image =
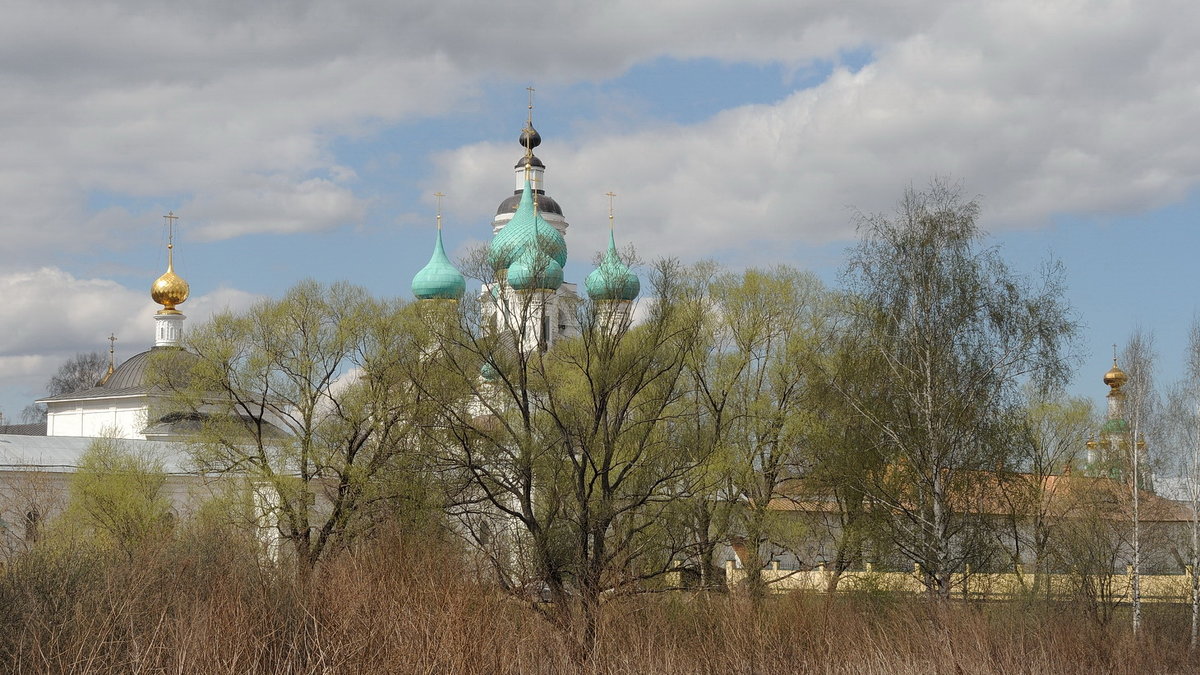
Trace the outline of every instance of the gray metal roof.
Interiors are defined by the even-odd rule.
[[[527,165],[534,167],[546,168],[544,164],[540,159],[533,155],[528,156],[530,157],[522,157],[514,166],[514,168],[522,168]]]
[[[538,210],[543,213],[551,213],[563,215],[562,209],[555,200],[539,190],[535,191],[537,200]],[[497,214],[508,213],[515,213],[519,205],[522,191],[518,190],[514,195],[501,202],[496,212]]]
[[[150,393],[152,388],[147,380],[152,354],[160,350],[171,350],[179,356],[172,358],[195,359],[191,353],[175,347],[155,347],[149,350],[136,354],[125,361],[108,377],[94,387],[80,391],[40,399],[39,402],[53,402],[111,398],[115,397],[143,395]]]
[[[84,437],[47,436],[31,436],[7,434],[0,434],[0,471],[29,471],[74,472],[78,467],[79,459],[92,443],[99,439]],[[123,439],[116,441],[130,448],[145,451],[162,461],[166,472],[170,474],[192,473],[190,455],[185,445],[177,442]]]
[[[47,422],[43,420],[39,422],[18,424],[6,425],[0,426],[0,434],[5,434],[35,436],[45,436],[47,433]]]

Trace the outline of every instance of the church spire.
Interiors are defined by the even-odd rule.
[[[173,238],[175,222],[178,218],[172,211],[163,217],[167,222],[168,237],[167,250],[167,271],[152,283],[151,294],[153,301],[163,306],[155,315],[156,331],[155,347],[178,347],[182,339],[182,324],[185,317],[176,307],[188,299],[190,291],[188,283],[175,273],[173,266]]]
[[[1118,365],[1116,352],[1117,346],[1113,345],[1113,366],[1104,374],[1103,382],[1111,388],[1107,396],[1108,407],[1106,419],[1101,427],[1099,439],[1089,439],[1086,445],[1088,452],[1088,464],[1111,477],[1130,481],[1134,479],[1134,461],[1140,464],[1144,461],[1146,444],[1143,438],[1135,438],[1128,418],[1125,404],[1126,392],[1121,388],[1129,382],[1129,377]],[[1139,472],[1137,476],[1138,488],[1153,490],[1152,476],[1148,473]]]
[[[609,210],[608,214],[610,230],[608,249],[600,264],[585,280],[585,285],[590,298],[597,301],[632,302],[640,292],[640,280],[619,257],[615,242],[615,235],[613,201],[616,195],[611,191],[605,194],[609,199]]]
[[[1107,396],[1108,402],[1107,420],[1124,420],[1125,414],[1124,406],[1125,394],[1121,388],[1128,380],[1127,374],[1117,366],[1116,345],[1113,345],[1114,354],[1112,368],[1104,374],[1103,382],[1111,388]]]
[[[442,217],[441,208],[443,193],[438,192],[434,194],[437,200],[436,226],[437,230],[433,254],[427,265],[414,276],[411,287],[413,294],[420,300],[460,300],[465,290],[465,278],[450,261],[445,253],[442,240]]]
[[[541,144],[541,136],[533,126],[532,117],[534,87],[526,87],[529,94],[529,101],[527,107],[527,119],[519,137],[519,143],[524,149],[524,154],[515,167],[518,173],[518,191],[522,188],[520,177],[521,172],[524,171],[524,180],[530,182],[534,192],[544,194],[543,180],[545,165],[533,153],[533,149]]]
[[[569,226],[558,203],[547,194],[544,179],[545,165],[534,153],[534,149],[540,146],[542,139],[533,122],[533,87],[526,87],[529,94],[526,120],[517,141],[523,149],[522,156],[514,166],[515,180],[515,188],[512,195],[501,202],[492,221],[493,236],[499,234],[514,216],[519,207],[527,182],[528,187],[537,203],[538,215],[544,219],[547,224],[557,230],[564,237]]]
[[[160,314],[179,314],[176,306],[186,301],[190,291],[188,283],[176,274],[173,267],[173,238],[174,222],[179,217],[170,212],[163,217],[167,222],[168,233],[167,254],[167,271],[154,282],[151,289],[151,296],[154,301],[164,307],[158,313]]]
[[[103,377],[97,382],[97,386],[103,386],[113,374],[115,371],[115,343],[118,339],[115,335],[115,333],[110,333],[110,336],[106,339],[110,342],[109,355],[109,361],[107,370]]]

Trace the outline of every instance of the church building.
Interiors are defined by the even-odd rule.
[[[155,340],[153,348],[134,355],[114,369],[111,359],[108,373],[93,387],[80,391],[62,394],[39,400],[47,409],[46,436],[109,437],[138,440],[170,440],[186,432],[186,426],[180,427],[175,419],[150,419],[155,397],[161,396],[152,385],[150,372],[152,355],[170,355],[176,358],[187,358],[187,352],[182,349],[183,325],[186,317],[177,307],[188,299],[190,290],[188,283],[175,273],[173,262],[173,235],[167,244],[168,254],[167,271],[152,283],[151,298],[162,307],[154,314]],[[175,215],[168,214],[168,227],[173,231]]]
[[[160,458],[168,475],[166,491],[179,512],[186,510],[190,502],[210,494],[211,478],[193,472],[184,440],[199,427],[201,420],[175,414],[162,415],[159,405],[166,393],[155,383],[154,369],[173,360],[194,358],[183,348],[185,315],[178,308],[189,298],[190,286],[174,269],[174,216],[168,215],[167,270],[151,284],[151,299],[160,306],[154,315],[154,346],[116,365],[111,347],[108,372],[92,387],[39,400],[47,409],[45,429],[0,430],[0,544],[12,547],[36,537],[41,522],[61,511],[80,457],[99,438],[117,439],[132,449]],[[479,292],[486,324],[505,335],[508,347],[528,351],[549,349],[559,340],[579,335],[578,307],[582,301],[577,285],[564,280],[568,223],[559,204],[545,192],[545,165],[533,152],[542,141],[532,124],[532,108],[519,140],[524,152],[515,166],[515,191],[501,202],[491,223],[493,236],[486,257],[494,276],[484,282]],[[622,262],[616,250],[610,204],[610,247],[601,263],[586,279],[586,294],[609,321],[630,322],[632,303],[641,289],[638,277]],[[443,246],[440,207],[433,253],[427,265],[415,274],[410,289],[418,302],[457,302],[466,291],[466,279],[449,259]],[[486,364],[480,376],[486,381],[492,376]]]
[[[501,202],[492,221],[493,238],[487,249],[487,262],[494,275],[483,283],[480,294],[485,322],[491,329],[513,336],[513,346],[526,352],[549,349],[556,341],[579,336],[580,328],[578,308],[582,300],[576,284],[564,280],[567,252],[566,235],[569,225],[559,204],[545,190],[545,165],[532,151],[541,144],[541,135],[533,128],[531,114],[518,140],[524,151],[514,168],[516,181],[514,193]],[[628,322],[632,319],[632,305],[640,291],[640,280],[619,257],[612,228],[613,217],[610,203],[609,221],[610,233],[608,249],[599,266],[586,277],[585,289],[605,322]],[[448,259],[443,248],[440,211],[434,251],[429,263],[414,276],[411,292],[420,301],[457,301],[465,291],[465,278]]]

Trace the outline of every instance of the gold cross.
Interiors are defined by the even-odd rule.
[[[530,86],[526,88],[528,92],[528,118],[527,120],[530,127],[532,127],[532,116],[533,104],[534,88]]]
[[[174,214],[172,210],[162,217],[168,222],[168,249],[173,248],[173,229],[175,222],[179,217]]]
[[[437,210],[436,215],[437,229],[441,231],[442,209],[442,200],[446,195],[440,191],[433,194],[436,199],[436,208]]]
[[[609,198],[609,213],[608,213],[610,224],[610,230],[613,229],[614,213],[613,204],[616,193],[610,191],[604,194]]]

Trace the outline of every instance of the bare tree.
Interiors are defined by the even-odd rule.
[[[104,377],[109,365],[109,357],[99,352],[80,352],[71,357],[61,365],[47,383],[47,397],[77,392],[96,386]],[[47,411],[45,407],[35,404],[31,404],[22,410],[21,417],[23,423],[33,423],[46,420]]]
[[[591,302],[580,309],[581,335],[549,345],[530,337],[540,331],[547,290],[517,290],[500,284],[477,264],[473,273],[498,285],[493,311],[506,313],[495,320],[477,303],[464,303],[462,312],[440,315],[430,322],[441,346],[429,360],[437,369],[427,378],[411,378],[424,395],[436,400],[436,431],[425,440],[427,451],[436,453],[452,492],[454,512],[507,591],[533,604],[573,638],[581,660],[593,650],[603,601],[640,589],[643,582],[666,574],[676,553],[661,530],[673,504],[696,493],[705,449],[681,445],[673,434],[674,425],[688,425],[684,364],[698,337],[699,308],[685,299],[678,265],[665,261],[652,271],[653,299],[642,323],[610,322],[608,309]],[[545,593],[552,603],[539,603]]]
[[[107,356],[99,352],[78,353],[62,364],[51,378],[47,386],[47,395],[52,396],[75,392],[94,387],[103,377],[109,365],[109,360]]]
[[[1072,503],[1069,515],[1069,524],[1050,540],[1048,550],[1056,565],[1067,571],[1076,598],[1097,624],[1107,625],[1113,617],[1117,606],[1128,594],[1122,562],[1128,560],[1132,546],[1130,529],[1126,520],[1129,510],[1129,496],[1124,486],[1109,480],[1088,478],[1073,486],[1068,497]]]

